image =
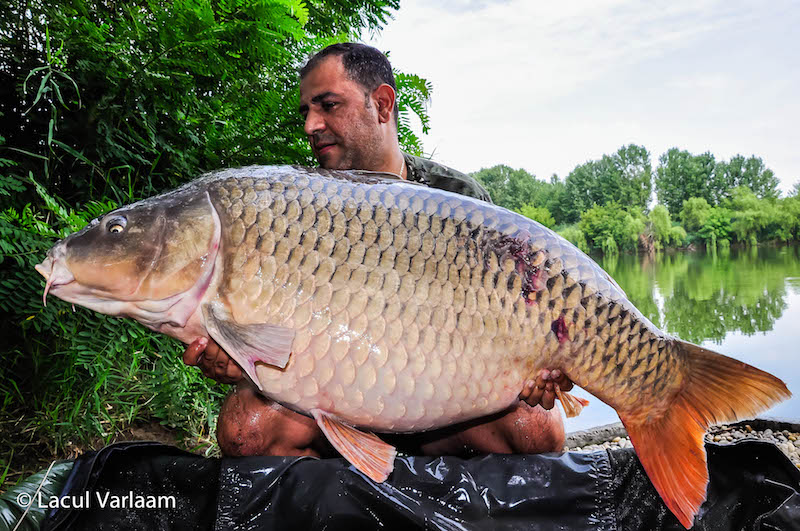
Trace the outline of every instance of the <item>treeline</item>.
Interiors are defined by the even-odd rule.
[[[770,241],[800,240],[800,183],[796,184],[789,196],[781,199],[778,188],[779,180],[760,157],[737,155],[728,161],[718,160],[709,152],[697,155],[674,147],[660,156],[654,174],[649,151],[644,147],[631,144],[620,148],[617,152],[577,166],[563,181],[554,175],[547,181],[538,179],[526,171],[501,165],[479,170],[472,175],[486,187],[496,204],[518,212],[555,230],[583,250],[608,253],[661,250],[665,248],[703,245],[712,248],[725,247],[737,242],[749,245]],[[658,202],[651,206],[653,188]]]

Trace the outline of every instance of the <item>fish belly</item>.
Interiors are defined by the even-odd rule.
[[[257,374],[266,394],[276,400],[304,413],[316,408],[324,410],[353,425],[381,432],[412,432],[428,430],[486,415],[506,408],[516,401],[524,376],[521,364],[505,365],[502,355],[492,359],[492,350],[465,349],[457,353],[443,345],[443,338],[431,347],[443,349],[426,352],[422,345],[401,341],[391,344],[384,339],[377,341],[333,335],[338,329],[322,331],[311,339],[306,349],[295,352],[284,371],[264,365],[257,366]],[[439,331],[436,335],[440,338],[448,336]]]

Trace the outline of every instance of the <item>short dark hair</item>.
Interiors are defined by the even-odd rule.
[[[300,70],[300,78],[302,79],[313,70],[326,58],[330,56],[337,56],[341,57],[342,64],[349,78],[363,87],[368,95],[384,83],[392,87],[397,95],[396,82],[388,58],[376,48],[358,43],[345,42],[330,45],[313,55]],[[399,109],[396,96],[393,110],[396,126],[398,122]]]

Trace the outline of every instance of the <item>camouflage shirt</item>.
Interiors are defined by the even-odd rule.
[[[403,153],[406,164],[408,180],[421,183],[431,187],[445,190],[476,198],[487,202],[492,203],[489,193],[473,178],[465,174],[427,159]]]

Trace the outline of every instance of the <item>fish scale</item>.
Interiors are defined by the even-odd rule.
[[[515,213],[481,201],[368,172],[336,172],[284,166],[233,169],[211,173],[179,189],[108,213],[54,246],[37,269],[47,278],[45,292],[108,314],[133,317],[149,327],[188,342],[208,335],[222,346],[266,396],[313,418],[334,447],[370,478],[383,482],[392,471],[395,449],[364,429],[382,432],[419,432],[487,415],[514,405],[524,384],[543,368],[560,368],[571,380],[616,409],[646,471],[669,508],[688,529],[703,500],[708,479],[702,434],[709,425],[753,416],[790,395],[782,381],[753,367],[662,333],[631,304],[620,287],[591,259],[552,231]],[[577,414],[585,402],[555,389],[568,415]]]
[[[288,365],[282,369],[258,364],[256,371],[267,395],[297,410],[324,409],[353,424],[380,431],[415,431],[435,428],[503,409],[515,400],[523,381],[548,364],[556,363],[568,372],[572,365],[581,366],[572,356],[594,340],[597,328],[578,327],[576,317],[589,308],[606,309],[596,300],[619,300],[625,297],[606,275],[581,253],[535,223],[480,202],[405,183],[370,184],[326,178],[324,173],[292,172],[277,180],[218,178],[208,188],[223,221],[222,252],[227,265],[243,275],[233,276],[217,294],[243,323],[267,320],[299,331]],[[549,277],[541,290],[527,293],[517,264],[538,264]],[[552,330],[552,322],[564,317],[569,323],[567,334],[573,341],[567,349]],[[297,305],[298,298],[319,292],[329,305]],[[548,358],[533,350],[537,337],[543,337]],[[407,407],[385,411],[386,402],[411,401]],[[385,364],[400,349],[407,363]],[[400,306],[390,311],[386,303],[396,298]],[[364,404],[364,395],[376,400],[376,404]],[[645,392],[634,380],[627,386]],[[592,388],[591,382],[577,379],[578,383]],[[479,374],[481,384],[471,384]],[[394,324],[387,326],[386,313]],[[584,285],[590,294],[583,298]]]

